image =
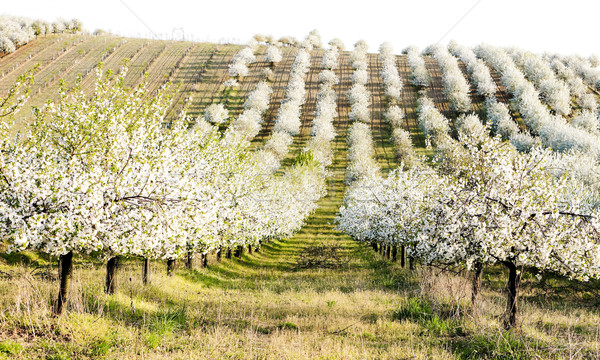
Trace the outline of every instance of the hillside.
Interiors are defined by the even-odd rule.
[[[497,266],[486,268],[481,302],[475,314],[470,312],[470,273],[463,269],[459,273],[417,264],[414,271],[375,252],[366,244],[357,242],[334,227],[346,190],[350,104],[346,95],[352,84],[351,52],[341,52],[336,73],[340,81],[334,87],[337,97],[336,138],[332,141],[333,163],[328,169],[327,195],[318,201],[319,207],[292,238],[268,242],[258,251],[218,262],[214,253],[209,253],[207,269],[196,259],[193,270],[184,268],[182,260],[173,277],[167,277],[163,262],[153,261],[152,284],[142,286],[140,259],[131,256],[121,264],[117,294],[103,294],[104,264],[83,256],[76,260],[70,309],[65,318],[52,318],[49,299],[56,293],[56,258],[32,252],[4,255],[0,260],[0,357],[54,359],[105,358],[184,359],[427,359],[598,358],[600,349],[597,282],[583,284],[550,274],[542,283],[532,276],[523,279],[521,331],[515,333],[502,331],[500,318],[504,310],[505,269]],[[79,75],[83,76],[81,86],[86,93],[92,94],[96,70],[101,61],[103,70],[116,72],[127,62],[126,87],[133,88],[142,82],[145,71],[151,94],[169,81],[173,104],[168,113],[173,118],[186,106],[190,117],[200,116],[207,105],[224,100],[232,116],[241,114],[246,96],[265,75],[267,45],[259,46],[249,74],[241,79],[238,90],[227,93],[223,82],[229,78],[228,67],[242,46],[217,44],[149,40],[118,37],[62,34],[42,36],[0,59],[0,95],[7,91],[18,76],[39,64],[30,100],[18,115],[17,129],[25,129],[32,108],[57,99],[61,82],[70,90]],[[368,54],[368,89],[371,94],[371,128],[377,163],[385,174],[399,166],[391,136],[393,129],[383,116],[388,104],[381,75],[382,63],[380,54]],[[405,113],[404,125],[418,154],[431,155],[417,118],[419,89],[409,81],[412,73],[406,55],[397,55],[396,65],[403,82],[400,106]],[[302,107],[301,130],[282,165],[289,166],[308,142],[317,101],[318,79],[324,49],[311,50],[311,66],[306,78],[306,101]],[[272,96],[260,134],[252,141],[252,149],[259,148],[270,136],[286,88],[297,47],[283,47],[283,59],[273,67]],[[431,83],[422,92],[431,98],[440,112],[453,122],[458,117],[445,95],[441,68],[433,56],[424,56]],[[521,116],[514,108],[498,74],[489,67],[498,88],[496,98],[510,108],[512,117],[524,128]],[[471,109],[485,122],[484,98],[470,81]],[[463,75],[470,80],[465,64],[458,61]],[[596,91],[588,86],[588,92],[598,99]]]

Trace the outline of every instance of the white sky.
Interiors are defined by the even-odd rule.
[[[197,0],[193,1],[173,0],[163,1],[145,0],[20,0],[4,0],[0,11],[6,14],[53,20],[59,17],[70,19],[76,17],[83,21],[85,29],[92,31],[98,28],[126,36],[152,37],[151,32],[127,9],[126,4],[144,21],[153,32],[166,39],[183,30],[187,38],[202,41],[232,40],[245,42],[256,33],[271,34],[277,37],[288,35],[301,39],[312,29],[318,29],[325,43],[335,37],[341,38],[349,49],[358,39],[365,39],[374,52],[383,41],[390,41],[398,54],[406,46],[414,44],[422,48],[439,41],[445,44],[452,39],[469,46],[484,42],[499,46],[516,46],[537,52],[577,53],[585,56],[600,52],[600,42],[596,40],[600,2],[593,0],[572,0],[568,1],[548,0],[481,0],[463,20],[459,21],[478,0],[365,0],[359,1],[301,0],[297,1],[247,0]]]

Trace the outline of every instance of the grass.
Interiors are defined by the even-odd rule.
[[[3,256],[0,264],[0,305],[3,310],[0,319],[0,357],[20,359],[91,359],[95,358],[158,359],[472,359],[593,358],[599,355],[600,318],[597,311],[580,302],[569,303],[583,296],[579,291],[550,295],[542,302],[538,280],[534,276],[525,277],[521,331],[508,333],[500,330],[504,301],[503,286],[505,275],[503,268],[486,269],[482,299],[474,316],[471,310],[468,274],[456,275],[421,266],[411,271],[381,258],[366,245],[356,243],[334,229],[333,221],[344,188],[342,182],[330,181],[330,196],[321,200],[321,207],[313,214],[304,228],[294,238],[266,243],[258,253],[244,254],[241,260],[224,260],[218,264],[211,255],[209,268],[177,269],[173,277],[166,277],[165,264],[153,262],[151,285],[141,285],[141,260],[125,259],[118,275],[119,289],[115,295],[103,294],[104,267],[99,262],[77,258],[69,311],[65,317],[57,319],[50,316],[50,300],[56,293],[56,280],[44,275],[52,259],[31,253]],[[547,276],[546,287],[569,287],[564,279]],[[322,253],[345,260],[323,264]],[[585,286],[585,293],[594,294],[595,284]],[[336,156],[336,163],[346,161],[342,156]],[[333,180],[341,175],[333,172]]]
[[[505,299],[506,271],[501,267],[485,268],[482,294],[478,305],[471,310],[469,273],[461,272],[456,274],[418,265],[412,272],[384,259],[364,244],[358,244],[335,229],[335,218],[345,191],[346,146],[348,105],[345,97],[351,72],[347,54],[343,54],[344,63],[337,72],[343,79],[337,87],[339,120],[335,123],[338,135],[332,144],[335,154],[328,181],[328,194],[303,228],[294,238],[266,243],[259,252],[218,263],[211,254],[208,268],[185,269],[181,264],[172,277],[166,276],[166,264],[152,262],[151,284],[142,286],[140,259],[124,259],[119,270],[116,295],[106,295],[103,291],[105,271],[101,262],[92,258],[77,256],[68,313],[62,318],[51,317],[51,303],[57,292],[56,259],[37,253],[6,254],[0,243],[0,358],[21,359],[392,359],[600,359],[600,282],[583,284],[546,273],[542,281],[530,275],[524,276],[521,301],[521,327],[515,333],[501,330]],[[226,77],[227,63],[240,46],[221,46],[210,62],[206,56],[189,55],[173,75],[173,79],[198,79],[187,74],[203,67],[202,82],[200,88],[186,87],[198,95],[191,106],[193,113],[223,94],[221,83]],[[169,69],[183,54],[188,45],[169,44],[165,51],[154,42],[141,51],[132,64],[132,84],[140,75],[142,66],[151,62],[149,80],[157,84],[162,82]],[[416,89],[405,83],[407,123],[420,154],[431,155],[416,124]],[[384,168],[395,166],[387,124],[373,126],[379,160]],[[243,101],[244,89],[224,95],[239,109]],[[290,62],[277,68],[276,74],[283,76],[277,88],[282,93]],[[303,121],[310,121],[315,103],[309,100],[303,109]],[[296,140],[295,147],[300,149],[308,137],[305,133]],[[404,75],[407,70],[405,57],[398,57]],[[318,66],[312,66],[310,77],[318,72]]]

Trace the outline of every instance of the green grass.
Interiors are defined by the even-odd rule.
[[[152,262],[151,283],[143,287],[141,279],[141,261],[135,258],[123,259],[118,274],[117,292],[113,295],[103,294],[104,264],[92,257],[77,256],[68,313],[60,318],[51,317],[51,303],[57,292],[56,259],[37,253],[6,254],[5,245],[0,246],[0,359],[374,359],[600,359],[600,281],[584,284],[546,273],[542,282],[527,273],[523,278],[521,302],[521,327],[512,333],[501,330],[505,299],[506,271],[501,267],[485,268],[481,301],[472,311],[470,305],[470,280],[467,272],[454,274],[419,265],[412,271],[381,258],[366,245],[357,243],[335,229],[335,218],[345,192],[347,106],[340,106],[340,117],[336,124],[338,134],[332,144],[335,153],[327,184],[328,195],[320,200],[318,208],[294,238],[266,242],[259,252],[217,263],[213,254],[209,259],[209,267],[187,270],[180,264],[173,277],[166,276],[166,264]],[[197,112],[206,104],[222,96],[239,111],[244,100],[242,90],[223,93],[220,83],[227,69],[222,59],[230,59],[240,46],[222,46],[206,67],[202,87],[192,90],[199,95],[190,106]],[[389,126],[374,126],[379,160],[384,168],[395,167],[394,153],[389,141]],[[408,107],[407,124],[416,143],[425,143],[416,125],[415,109]],[[299,152],[308,137],[304,134],[294,141],[294,150],[284,164],[307,160]],[[165,70],[158,65],[170,55],[161,53],[148,78],[158,81]],[[150,48],[137,59],[145,64],[159,50]],[[341,104],[346,90],[340,85],[336,87]],[[419,154],[431,156],[432,151],[417,147]],[[303,111],[309,121],[313,110],[306,107]],[[417,91],[407,84],[406,91]],[[476,103],[473,108],[481,110],[481,104]]]

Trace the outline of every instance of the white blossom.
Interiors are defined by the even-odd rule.
[[[224,122],[228,118],[229,114],[228,110],[226,109],[224,105],[219,103],[220,104],[212,104],[208,106],[205,110],[204,115],[204,119],[208,122],[214,124],[220,124]]]

